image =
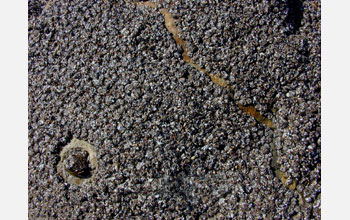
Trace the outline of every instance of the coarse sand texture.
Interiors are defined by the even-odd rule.
[[[28,2],[28,116],[28,195],[29,219],[259,219],[321,219],[321,12],[320,0],[253,1],[249,0],[221,1],[208,0],[188,1],[157,0],[147,1],[118,0],[34,0]]]

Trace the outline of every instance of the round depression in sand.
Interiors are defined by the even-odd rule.
[[[94,147],[85,141],[79,140],[74,138],[70,143],[63,148],[60,154],[61,159],[57,166],[58,172],[68,183],[73,184],[79,185],[94,180],[94,173],[97,168],[97,162],[96,153]]]

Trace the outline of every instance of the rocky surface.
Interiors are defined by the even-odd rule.
[[[320,1],[314,1],[185,1],[163,1],[156,7],[140,6],[127,1],[29,1],[29,125],[29,180],[29,219],[113,219],[117,218],[192,219],[320,219],[321,170],[320,103],[320,41]],[[96,149],[98,166],[94,181],[80,185],[69,184],[56,172],[61,150],[74,138],[86,141]],[[182,59],[183,48],[177,44],[165,26],[160,8],[167,8],[176,20],[179,36],[185,41],[189,57],[202,68],[226,80],[233,90],[232,94],[214,83],[208,75],[194,68]],[[275,128],[269,128],[244,112],[238,105],[253,106],[263,115],[273,121]]]

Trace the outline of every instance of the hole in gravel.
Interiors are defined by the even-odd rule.
[[[218,150],[220,151],[224,150],[225,146],[226,145],[220,144],[219,143]]]
[[[94,176],[94,171],[97,167],[97,162],[96,153],[93,147],[89,143],[73,138],[71,142],[63,148],[60,154],[60,160],[57,166],[58,172],[68,183],[73,184],[79,185],[92,180]]]
[[[182,78],[189,79],[190,75],[191,74],[187,71],[185,71],[182,76]]]
[[[294,34],[298,31],[301,26],[301,21],[303,17],[303,13],[302,2],[299,0],[288,0],[287,3],[287,8],[288,12],[286,20],[286,22],[291,28],[291,32]]]
[[[43,10],[43,6],[37,1],[29,1],[28,4],[28,17],[33,16],[37,17],[41,14]]]
[[[73,148],[68,151],[66,160],[63,161],[65,170],[72,175],[79,178],[88,178],[92,176],[92,170],[90,166],[89,157],[89,153],[81,148]]]

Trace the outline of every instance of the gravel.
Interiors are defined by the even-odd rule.
[[[215,1],[163,1],[155,8],[133,4],[128,1],[35,1],[28,2],[29,74],[29,132],[28,161],[29,219],[211,219],[321,219],[321,165],[320,108],[321,62],[320,1]],[[67,182],[57,170],[63,148],[74,139],[86,141],[95,148],[98,167],[93,173],[94,179],[79,185]],[[164,19],[158,8],[167,8],[176,20],[180,36],[186,43],[188,54],[197,65],[226,80],[233,90],[233,95],[213,82],[205,73],[198,71],[182,59],[183,50],[175,41],[164,25]],[[71,150],[64,166],[82,178],[90,168],[87,155]],[[263,115],[273,121],[275,128],[269,128],[244,112],[237,104],[254,107]]]

